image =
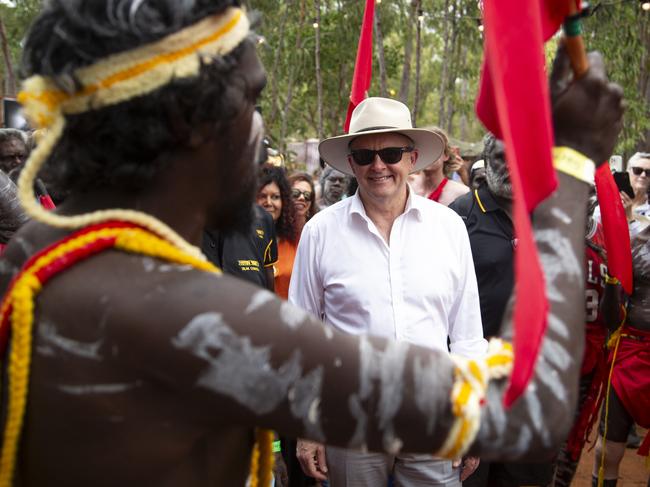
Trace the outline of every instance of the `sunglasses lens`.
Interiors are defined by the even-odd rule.
[[[308,191],[301,191],[297,189],[293,189],[292,192],[292,198],[297,199],[302,195],[306,202],[307,201],[311,201],[312,199],[312,192]]]
[[[645,176],[648,178],[650,178],[650,169],[645,169],[641,167],[635,166],[637,167],[631,167],[632,171],[634,175],[639,176],[643,173],[645,172]]]
[[[390,147],[389,148],[385,148],[378,151],[380,157],[385,163],[390,164],[394,164],[400,161],[402,157],[402,148]]]
[[[374,161],[375,151],[367,149],[358,149],[351,152],[352,157],[356,164],[363,166],[371,164]]]

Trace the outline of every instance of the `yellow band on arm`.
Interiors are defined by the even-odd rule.
[[[593,185],[594,183],[595,166],[594,162],[582,154],[568,147],[553,147],[553,162],[555,169],[587,183]]]

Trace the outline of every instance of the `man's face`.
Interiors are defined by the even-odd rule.
[[[357,180],[361,194],[376,201],[391,202],[405,194],[408,176],[417,160],[417,150],[409,152],[403,152],[400,161],[394,164],[386,163],[376,154],[372,163],[364,166],[358,164],[348,155],[348,161]],[[350,150],[368,149],[373,150],[378,150],[386,148],[395,148],[412,147],[412,141],[408,138],[397,133],[384,133],[382,134],[372,134],[360,136],[354,139],[350,146]]]
[[[486,180],[486,170],[484,167],[480,167],[471,171],[470,180],[470,185],[472,189],[478,189]]]
[[[225,126],[215,142],[218,146],[212,156],[218,169],[216,186],[221,195],[218,207],[214,209],[210,224],[222,230],[235,229],[245,230],[249,228],[253,217],[252,204],[257,188],[257,169],[256,165],[257,155],[264,134],[262,118],[255,110],[257,100],[266,82],[266,75],[251,41],[246,41],[238,65],[238,69],[242,82],[228,88],[227,96],[232,100],[238,100],[240,108],[239,114]]]
[[[628,166],[628,170],[630,177],[630,182],[637,196],[640,194],[645,194],[650,184],[650,177],[646,176],[646,171],[650,172],[650,159],[644,158],[642,159],[638,159]]]
[[[489,153],[485,154],[486,174],[486,180],[489,188],[492,193],[503,198],[512,199],[512,188],[505,157],[505,147],[502,141],[496,140],[492,149]]]
[[[327,202],[337,202],[341,200],[347,188],[348,182],[348,177],[343,173],[335,169],[331,169],[324,182],[323,197]]]
[[[19,139],[12,137],[0,143],[0,169],[6,173],[10,172],[11,170],[24,164],[27,154],[27,150],[25,144]]]

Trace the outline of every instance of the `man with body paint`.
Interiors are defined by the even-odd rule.
[[[298,247],[290,288],[289,300],[345,333],[386,337],[447,352],[449,338],[451,353],[471,358],[483,357],[487,348],[481,327],[478,291],[467,233],[460,217],[444,206],[417,195],[407,184],[408,174],[431,165],[435,160],[441,172],[448,141],[439,132],[413,128],[408,107],[397,101],[384,98],[368,98],[358,105],[352,115],[349,134],[324,140],[319,147],[321,158],[340,171],[355,176],[359,186],[355,195],[320,212],[305,227]],[[460,486],[460,475],[449,460],[435,458],[431,455],[391,454],[360,452],[328,446],[324,456],[323,445],[302,441],[298,445],[298,456],[306,474],[324,480],[326,471],[332,487],[386,486],[389,474],[394,475],[396,484],[415,487],[429,485]],[[388,399],[399,403],[401,397],[397,389]],[[387,417],[381,420],[391,424],[393,418]],[[314,463],[314,457],[319,459],[318,468]]]
[[[452,385],[461,384],[448,353],[374,337],[358,337],[336,332],[299,309],[233,277],[216,273],[197,250],[205,226],[226,230],[249,215],[255,187],[255,152],[262,134],[254,108],[266,79],[237,1],[204,0],[195,2],[63,0],[47,3],[25,40],[23,71],[28,78],[20,98],[35,125],[49,129],[23,170],[19,186],[20,200],[32,218],[11,240],[0,264],[0,290],[4,298],[0,339],[2,370],[0,484],[88,486],[243,486],[250,471],[261,483],[270,469],[266,449],[251,457],[257,427],[333,445],[377,451],[448,452],[447,438],[460,439],[463,449],[488,460],[537,458],[554,453],[570,425],[580,364],[575,358],[583,340],[582,242],[588,184],[561,173],[559,190],[535,211],[535,224],[551,305],[548,327],[530,386],[509,411],[501,403],[508,379],[493,379],[488,386],[485,407],[471,411],[452,409]],[[563,87],[553,103],[557,144],[575,149],[595,161],[606,161],[615,143],[622,113],[620,88],[607,82],[602,60],[591,56],[587,75],[570,84],[567,57],[562,53],[554,84]],[[31,184],[43,163],[56,169],[57,179],[71,194],[55,212],[36,209]],[[454,433],[460,420],[477,427],[461,437]],[[505,338],[512,338],[509,316],[503,327]],[[554,403],[551,414],[540,405]]]
[[[625,453],[629,432],[635,423],[646,429],[650,427],[650,227],[646,227],[632,240],[633,290],[627,301],[626,312],[621,311],[624,302],[623,291],[617,279],[609,277],[604,291],[602,311],[608,323],[623,323],[610,340],[610,352],[606,372],[610,373],[611,387],[605,391],[606,396],[601,413],[599,433],[596,444],[592,477],[593,486],[616,487],[618,479],[620,464]],[[647,433],[637,453],[648,458],[650,451],[650,433]]]
[[[483,139],[484,147],[483,154],[485,170],[484,182],[471,192],[458,198],[448,206],[461,216],[467,228],[478,285],[483,333],[486,338],[498,336],[503,317],[514,286],[514,254],[517,242],[512,222],[512,185],[506,162],[505,144],[489,132]],[[551,462],[481,462],[476,471],[463,482],[463,487],[494,487],[547,486],[551,479]]]

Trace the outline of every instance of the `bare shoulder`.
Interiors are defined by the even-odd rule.
[[[451,180],[449,180],[444,189],[439,201],[443,205],[447,206],[453,202],[457,198],[469,192],[470,190],[468,187],[461,183]]]

